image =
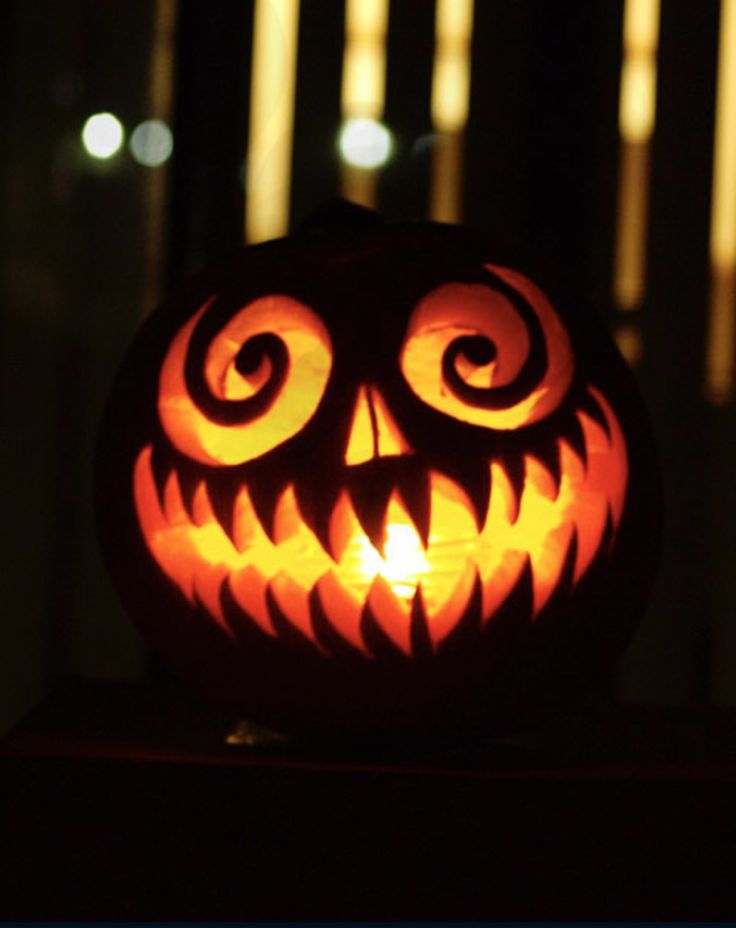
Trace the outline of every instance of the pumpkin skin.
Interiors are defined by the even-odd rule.
[[[103,551],[126,609],[159,653],[201,692],[260,722],[294,731],[427,730],[471,728],[510,731],[558,711],[582,693],[621,650],[641,613],[653,572],[658,532],[657,476],[648,425],[630,374],[599,320],[561,300],[553,302],[530,276],[493,258],[481,238],[467,229],[429,223],[385,225],[371,215],[338,211],[338,223],[320,217],[299,236],[244,249],[231,263],[198,276],[145,322],[118,373],[101,428],[96,478],[96,506]]]

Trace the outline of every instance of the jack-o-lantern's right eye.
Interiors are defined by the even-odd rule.
[[[494,430],[517,429],[541,420],[556,409],[569,389],[574,371],[573,349],[564,326],[542,291],[521,273],[487,264],[486,269],[514,294],[514,300],[489,284],[459,283],[443,284],[427,294],[415,308],[410,320],[399,361],[402,372],[409,386],[418,397],[433,408],[458,420]]]
[[[158,412],[166,434],[177,449],[194,460],[213,466],[234,466],[263,455],[299,432],[315,413],[325,391],[332,366],[332,345],[325,324],[309,307],[286,295],[272,295],[258,298],[241,309],[205,343],[197,338],[198,328],[213,301],[207,303],[175,334],[162,365],[159,382]]]

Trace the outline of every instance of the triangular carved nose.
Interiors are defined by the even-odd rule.
[[[345,463],[349,466],[358,465],[379,457],[398,456],[412,453],[413,450],[403,435],[390,412],[385,400],[376,387],[363,385],[359,389],[353,413],[352,422],[345,454]]]

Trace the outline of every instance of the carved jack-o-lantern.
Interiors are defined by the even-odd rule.
[[[151,640],[183,674],[260,720],[300,728],[486,724],[507,728],[565,704],[625,641],[644,599],[656,518],[648,437],[628,374],[602,329],[589,315],[556,308],[529,276],[491,260],[479,238],[464,229],[430,224],[395,226],[363,221],[341,232],[318,227],[297,237],[246,249],[230,267],[200,277],[146,323],[130,351],[113,391],[102,433],[97,492],[102,542],[125,603]]]

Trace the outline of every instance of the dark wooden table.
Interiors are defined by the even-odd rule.
[[[70,679],[1,743],[0,918],[28,920],[527,920],[736,919],[736,712],[592,706],[537,733],[498,741],[307,744],[274,743],[251,747],[226,744],[233,720],[164,686],[142,686]]]

